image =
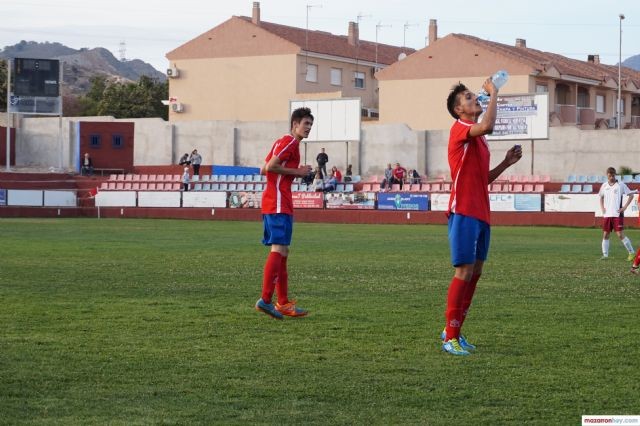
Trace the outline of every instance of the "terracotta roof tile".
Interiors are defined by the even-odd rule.
[[[376,56],[376,43],[363,40],[360,40],[358,47],[349,44],[347,36],[341,36],[322,31],[318,31],[308,30],[308,39],[306,39],[307,33],[305,29],[261,21],[259,27],[265,30],[299,46],[301,49],[316,53],[354,59],[357,58],[364,61],[375,62]],[[408,55],[415,52],[415,49],[394,46],[378,43],[378,63],[388,65],[397,61],[400,53],[405,53]],[[251,23],[251,18],[240,16],[239,18],[247,21]]]
[[[617,81],[618,79],[618,67],[610,65],[600,64],[568,58],[564,56],[553,53],[540,51],[535,49],[512,46],[485,40],[473,36],[462,34],[451,34],[455,37],[469,42],[492,51],[512,58],[519,61],[527,64],[538,70],[543,71],[551,66],[555,67],[561,74],[576,77],[595,80],[602,81],[607,77]],[[631,79],[637,86],[640,82],[640,72],[623,66],[621,72],[623,79]]]

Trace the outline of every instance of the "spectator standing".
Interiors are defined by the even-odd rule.
[[[489,103],[481,121],[477,122],[483,113],[483,109],[476,95],[460,82],[454,86],[447,99],[447,109],[455,121],[450,130],[448,149],[448,159],[451,175],[454,179],[450,196],[448,210],[448,231],[451,259],[455,272],[449,286],[445,314],[445,327],[440,336],[442,340],[442,350],[453,355],[468,355],[476,348],[460,333],[466,317],[489,250],[490,236],[490,210],[488,185],[510,166],[520,160],[523,152],[518,144],[508,150],[503,161],[494,168],[490,170],[490,152],[485,136],[493,131],[496,119],[498,90],[489,77],[482,86],[490,96]]]
[[[602,255],[601,259],[607,259],[609,254],[610,236],[611,231],[615,231],[628,253],[628,261],[634,261],[634,251],[630,239],[624,235],[624,212],[633,200],[634,194],[638,191],[631,191],[625,183],[616,181],[616,168],[610,167],[606,170],[607,178],[607,182],[603,183],[599,191],[599,201],[603,217],[603,224]],[[627,198],[626,203],[623,204],[623,198],[626,194]]]
[[[325,148],[321,148],[321,152],[317,155],[316,159],[318,167],[323,171],[323,176],[327,176],[327,171],[326,166],[327,162],[328,164],[329,158],[325,151]]]
[[[184,165],[189,166],[191,163],[189,159],[189,157],[190,157],[188,153],[185,153],[180,159],[178,163],[180,165]]]
[[[409,178],[409,183],[413,184],[417,184],[420,183],[420,176],[417,171],[418,170],[412,169],[409,171],[408,180]]]
[[[293,229],[293,202],[291,188],[294,178],[307,176],[312,168],[307,165],[300,165],[300,155],[299,144],[302,139],[307,138],[313,124],[313,116],[309,108],[298,108],[291,114],[291,133],[282,137],[275,142],[265,159],[265,163],[261,171],[267,178],[266,188],[262,197],[262,208],[264,232],[263,244],[271,248],[264,267],[261,298],[255,303],[255,309],[277,319],[281,319],[285,316],[298,317],[307,315],[307,311],[296,306],[296,302],[288,299],[288,279],[287,262]],[[275,291],[278,295],[275,305],[271,302]]]
[[[202,158],[198,152],[197,149],[194,149],[191,154],[190,158],[189,159],[190,162],[193,167],[193,174],[195,175],[199,175],[199,171],[202,160]]]
[[[390,163],[389,163],[384,171],[384,177],[381,183],[381,190],[389,190],[391,187],[393,176],[393,169]]]
[[[92,159],[89,154],[90,153],[85,153],[83,159],[82,158],[81,171],[81,175],[83,175],[92,176],[93,174],[94,169]]]
[[[406,169],[401,166],[399,162],[398,162],[393,170],[392,175],[392,184],[399,184],[401,190],[403,187],[404,180],[405,178],[407,173]]]
[[[182,178],[183,187],[184,191],[189,191],[189,186],[190,178],[189,167],[184,167]]]

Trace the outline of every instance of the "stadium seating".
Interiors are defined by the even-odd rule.
[[[634,180],[635,183],[640,183],[640,174],[636,174],[638,175],[635,175]]]
[[[567,184],[562,184],[560,189],[559,192],[567,193],[570,192],[571,188],[571,185]]]
[[[198,182],[200,181],[200,177],[198,175],[194,175],[193,177],[192,175],[191,181],[194,182]]]
[[[490,191],[493,192],[501,192],[502,190],[502,184],[491,184],[490,187]]]
[[[580,184],[574,184],[572,185],[571,186],[571,190],[570,192],[574,193],[578,193],[582,192],[582,185]]]
[[[398,184],[392,184],[391,189],[392,192],[399,192],[400,190],[400,185]]]
[[[578,180],[577,179],[576,175],[569,175],[567,178],[566,182],[570,183],[574,183]]]
[[[599,181],[599,176],[595,175],[591,175],[587,176],[587,182],[590,183],[598,183]]]
[[[544,184],[538,183],[540,184],[535,184],[534,188],[534,192],[539,193],[545,192],[544,191]]]
[[[587,181],[587,176],[585,175],[578,175],[576,179],[576,182],[581,183],[586,183]]]
[[[364,183],[362,187],[362,191],[365,192],[370,192],[372,187],[372,184],[368,183]]]
[[[582,187],[582,192],[587,193],[592,193],[593,191],[593,185],[591,184],[584,184]]]
[[[523,192],[533,192],[534,190],[534,185],[529,183],[530,184],[527,184],[523,185]]]
[[[523,190],[523,185],[521,184],[513,184],[511,187],[511,191],[514,192],[522,192]]]
[[[631,175],[623,175],[622,180],[623,183],[629,183],[633,182],[633,176]]]
[[[451,190],[451,184],[449,183],[443,183],[442,186],[442,191],[446,192],[450,192]]]

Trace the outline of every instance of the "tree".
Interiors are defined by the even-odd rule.
[[[7,99],[6,100],[7,86],[7,62],[4,60],[0,60],[0,111],[6,111]]]
[[[87,95],[81,98],[80,102],[83,109],[83,115],[110,115],[116,118],[142,118],[157,117],[168,120],[168,108],[160,102],[168,97],[168,83],[159,81],[143,75],[136,83],[109,83],[104,76],[92,78],[92,85]]]

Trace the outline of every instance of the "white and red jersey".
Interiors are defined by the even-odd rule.
[[[623,200],[623,196],[632,193],[625,183],[619,182],[616,181],[613,185],[606,181],[600,188],[599,193],[599,197],[603,199],[605,211],[603,217],[619,217],[623,215],[617,211],[622,207]]]
[[[488,145],[484,136],[470,137],[469,132],[471,127],[475,123],[459,119],[451,126],[448,148],[448,159],[453,183],[449,203],[448,212],[472,217],[490,224],[490,211],[488,187],[490,156]]]
[[[263,193],[262,198],[262,214],[272,214],[281,213],[293,215],[293,203],[292,199],[291,186],[295,176],[291,175],[285,175],[268,172],[266,172],[267,180],[266,188]],[[278,157],[281,161],[283,167],[298,169],[300,162],[299,141],[291,135],[285,135],[274,143],[272,149],[266,157],[264,162],[268,163],[273,156]]]

